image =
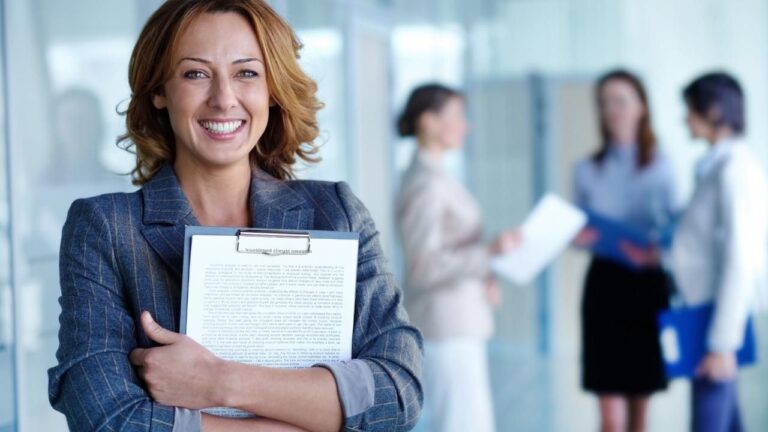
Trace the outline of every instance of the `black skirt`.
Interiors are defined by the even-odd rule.
[[[582,318],[583,368],[582,382],[585,390],[599,394],[614,394],[630,396],[641,396],[665,389],[667,385],[658,334],[657,314],[669,306],[670,284],[667,275],[661,270],[634,271],[604,259],[594,258],[587,273],[581,313]]]

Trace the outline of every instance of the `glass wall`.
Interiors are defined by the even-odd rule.
[[[8,86],[10,144],[12,149],[9,173],[12,180],[15,248],[14,287],[18,332],[17,395],[20,431],[65,430],[64,418],[50,408],[47,395],[47,369],[55,363],[59,314],[58,251],[62,227],[69,206],[75,198],[132,189],[128,177],[120,174],[130,171],[132,156],[115,146],[115,137],[124,131],[124,119],[115,113],[131,94],[127,84],[127,65],[138,26],[145,17],[150,5],[145,2],[107,2],[96,0],[83,0],[72,3],[48,0],[6,3]]]
[[[302,169],[298,174],[303,178],[334,180],[349,178],[353,159],[345,150],[348,140],[346,128],[349,102],[346,97],[347,70],[345,68],[346,44],[344,36],[347,12],[344,8],[330,7],[323,3],[311,0],[292,0],[286,3],[282,11],[302,42],[301,66],[318,82],[318,98],[324,103],[324,107],[319,113],[319,120],[321,127],[321,136],[318,142],[321,146],[322,163],[311,165]]]
[[[8,149],[7,133],[8,129],[6,124],[7,114],[5,94],[5,85],[0,85],[0,432],[10,432],[15,430],[16,407],[15,392],[16,388],[15,375],[14,313],[13,302],[12,279],[11,241],[11,213],[9,192]],[[0,1],[0,54],[4,52],[5,43],[4,36],[4,6]],[[0,55],[0,82],[5,84],[5,59]]]

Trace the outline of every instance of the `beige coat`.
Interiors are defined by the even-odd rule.
[[[421,151],[417,151],[410,167],[404,177],[397,203],[397,217],[404,253],[406,273],[405,277],[406,305],[412,320],[421,330],[426,338],[436,339],[462,337],[487,339],[492,335],[493,329],[492,309],[485,294],[484,281],[488,275],[490,258],[487,246],[482,241],[481,215],[477,203],[464,187],[441,167],[440,163]]]

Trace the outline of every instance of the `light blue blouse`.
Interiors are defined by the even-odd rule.
[[[601,163],[597,163],[591,157],[578,163],[574,172],[575,202],[580,206],[601,215],[647,231],[661,231],[670,223],[681,208],[671,164],[663,155],[658,152],[649,165],[639,168],[637,161],[637,146],[612,146]]]

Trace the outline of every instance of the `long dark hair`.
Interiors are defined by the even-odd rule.
[[[637,164],[639,168],[644,168],[650,164],[655,154],[657,143],[655,135],[653,131],[649,106],[647,94],[643,85],[639,78],[634,74],[626,70],[618,69],[605,74],[598,80],[595,93],[598,109],[602,112],[601,94],[606,84],[611,81],[618,80],[627,83],[634,89],[645,108],[645,113],[640,120],[640,124],[638,130],[638,135],[636,139],[638,145]],[[601,164],[608,153],[611,142],[608,126],[601,113],[600,118],[600,128],[602,141],[599,150],[593,155],[593,160],[599,164]]]
[[[422,114],[426,112],[431,112],[436,113],[442,110],[448,101],[455,97],[463,98],[463,94],[459,91],[437,83],[430,83],[415,88],[410,95],[403,111],[398,119],[397,124],[398,133],[402,137],[415,136],[418,132],[418,121]]]

